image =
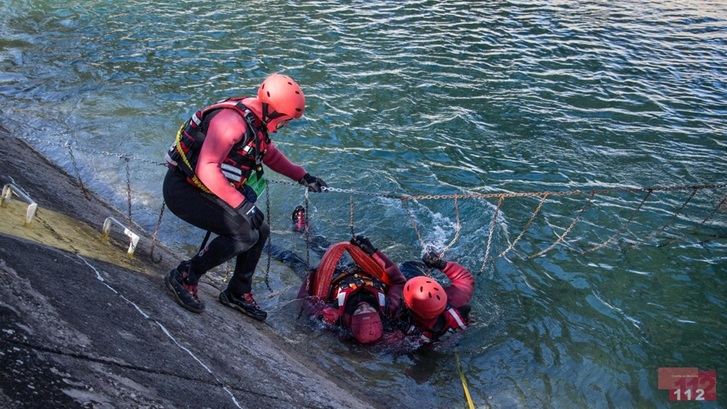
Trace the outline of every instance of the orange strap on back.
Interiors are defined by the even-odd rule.
[[[371,256],[370,256],[358,247],[348,242],[340,242],[330,246],[322,258],[315,275],[313,282],[313,295],[322,299],[327,298],[330,292],[330,286],[333,274],[338,263],[345,251],[349,253],[357,266],[370,275],[387,285],[391,284],[388,276],[382,266]]]

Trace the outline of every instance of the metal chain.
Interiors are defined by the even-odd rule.
[[[547,248],[539,252],[528,257],[528,259],[532,259],[541,256],[555,248],[559,244],[565,240],[565,238],[580,220],[582,216],[590,207],[592,203],[592,199],[596,193],[592,193],[592,194],[588,196],[584,205],[579,211],[576,216],[571,223],[566,229],[562,235],[557,235],[558,239],[552,244]]]
[[[442,200],[463,199],[493,199],[502,196],[506,198],[531,197],[541,197],[546,194],[552,196],[606,195],[618,192],[663,192],[680,191],[694,189],[719,189],[727,187],[727,182],[684,185],[639,187],[632,188],[623,187],[583,190],[579,189],[566,191],[539,191],[517,192],[483,193],[455,194],[434,194],[412,195],[404,193],[364,191],[331,187],[323,187],[322,192],[331,192],[405,200]],[[128,158],[135,161],[161,166],[167,166],[166,162],[159,162],[131,155],[101,150],[95,150],[79,147],[74,148],[82,152],[120,158]],[[15,138],[43,145],[62,147],[69,147],[70,141],[58,142],[27,136],[15,136]],[[268,180],[272,183],[293,186],[300,186],[296,182],[280,180]]]
[[[649,235],[649,240],[654,238],[665,230],[668,226],[672,225],[678,216],[692,199],[698,191],[697,189],[693,189],[688,197],[677,210],[675,210],[671,218],[659,228],[655,230],[652,234]]]
[[[151,242],[150,247],[150,258],[154,263],[158,264],[161,262],[163,257],[160,255],[158,259],[155,259],[154,252],[156,247],[158,234],[161,224],[163,216],[165,209],[165,203],[163,200],[155,228],[152,234]]]
[[[159,162],[132,155],[122,153],[106,151],[107,150],[95,150],[77,146],[73,147],[76,151],[90,154],[106,156],[121,159],[128,158],[136,162],[141,162],[153,165],[167,166],[165,162]],[[28,142],[32,142],[42,146],[49,146],[61,148],[65,148],[71,144],[70,140],[62,141],[57,141],[27,136],[15,136],[15,138]]]
[[[78,182],[82,193],[87,200],[91,200],[89,193],[85,187],[79,169],[77,162],[75,158],[71,144],[68,142],[66,142],[65,146],[68,150],[72,165]]]
[[[703,225],[715,215],[719,210],[727,201],[727,195],[725,195],[725,196],[717,205],[711,212],[700,224],[700,226]]]
[[[127,216],[130,224],[134,223],[133,222],[132,215],[132,198],[131,181],[129,161],[130,161],[128,157],[123,158],[125,163],[126,179],[127,201]]]
[[[269,281],[269,276],[271,264],[272,240],[272,225],[270,213],[270,200],[269,187],[265,189],[266,205],[266,216],[268,223],[270,232],[268,236],[267,243],[267,258],[265,276],[265,284],[269,291],[272,291]]]
[[[613,240],[622,234],[624,230],[628,228],[638,212],[646,201],[651,195],[653,191],[648,189],[646,195],[642,199],[638,206],[632,212],[629,218],[626,223],[622,225],[622,227],[605,241],[585,251],[588,252],[592,252],[600,249],[606,246]]]
[[[349,224],[351,236],[353,238],[355,237],[354,226],[354,208],[353,195],[349,195]]]
[[[310,240],[309,233],[310,235],[309,220],[309,192],[306,187],[304,195],[305,217],[305,226],[304,233],[306,248],[306,268],[310,270]]]
[[[513,242],[509,244],[508,248],[498,255],[498,258],[503,257],[510,251],[511,251],[528,230],[538,214],[542,208],[546,200],[549,195],[545,193],[541,198],[538,204],[530,218],[526,224],[523,229]]]
[[[458,200],[456,197],[454,200],[454,206],[456,218],[455,230],[455,234],[452,240],[443,248],[439,254],[439,257],[442,258],[448,250],[450,250],[455,243],[459,240],[461,232],[461,226],[460,213],[458,204]]]
[[[490,223],[488,236],[483,263],[481,268],[480,273],[483,273],[486,269],[489,259],[491,248],[492,241],[496,225],[496,221],[499,213],[503,204],[505,197],[504,195],[499,197],[498,203]]]
[[[579,189],[564,191],[539,191],[517,192],[482,193],[454,194],[436,194],[412,195],[401,193],[361,191],[352,189],[345,189],[330,187],[322,188],[326,192],[333,192],[385,198],[390,198],[402,200],[439,200],[466,199],[489,199],[498,198],[502,196],[506,198],[537,197],[541,197],[546,194],[550,196],[582,196],[605,195],[620,192],[635,193],[652,191],[653,192],[665,192],[680,191],[694,189],[718,189],[727,187],[727,182],[717,182],[719,183],[664,186],[638,187],[633,188],[625,187],[621,187],[584,190]],[[292,182],[277,180],[271,180],[272,183],[284,184],[294,186],[297,185]]]

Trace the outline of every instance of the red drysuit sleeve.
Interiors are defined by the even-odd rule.
[[[448,298],[448,303],[455,308],[463,306],[469,303],[474,293],[475,281],[469,270],[459,264],[449,261],[442,272],[449,278],[451,284],[445,288]]]
[[[233,146],[240,141],[246,130],[246,126],[242,117],[234,111],[229,109],[224,109],[216,115],[210,121],[205,139],[202,145],[195,171],[198,178],[211,192],[233,208],[238,207],[245,199],[244,195],[231,185],[224,176],[220,166],[227,157]]]
[[[304,168],[291,162],[284,154],[283,152],[278,149],[276,145],[271,143],[268,147],[265,155],[263,159],[263,163],[272,170],[285,176],[295,181],[298,181],[303,178],[306,173]]]
[[[387,312],[391,315],[397,312],[400,306],[403,293],[403,289],[406,279],[400,271],[397,265],[392,262],[386,255],[379,251],[377,251],[373,256],[374,260],[378,262],[384,269],[390,281],[390,285],[388,287],[386,292],[387,304]]]

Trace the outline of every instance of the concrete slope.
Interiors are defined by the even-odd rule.
[[[218,290],[206,283],[201,286],[202,298],[207,301],[207,311],[200,315],[190,313],[172,302],[163,285],[162,275],[178,262],[168,249],[163,249],[165,262],[160,265],[152,264],[144,252],[149,243],[142,242],[138,256],[131,260],[125,256],[123,245],[104,244],[110,254],[99,254],[100,225],[106,215],[122,215],[92,195],[87,199],[72,179],[23,143],[0,133],[0,178],[10,176],[27,190],[39,204],[38,219],[29,226],[22,226],[22,204],[14,202],[0,212],[0,281],[0,407],[187,407],[191,408],[280,407],[369,407],[380,405],[359,395],[341,379],[333,379],[265,324],[251,320],[215,302]]]

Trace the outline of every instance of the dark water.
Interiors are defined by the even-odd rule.
[[[66,150],[54,146],[69,139],[85,150],[127,153],[147,161],[132,161],[133,209],[137,221],[151,229],[161,202],[160,186],[164,168],[156,166],[180,122],[202,104],[227,96],[251,94],[264,75],[283,70],[301,82],[309,101],[305,119],[274,136],[288,156],[338,187],[374,192],[453,193],[556,190],[724,182],[727,178],[727,6],[722,2],[463,2],[257,2],[7,2],[0,4],[0,96],[3,126],[24,137],[36,138],[38,147],[71,172],[73,167]],[[541,258],[526,259],[557,240],[583,206],[584,198],[551,198],[508,258],[498,258],[479,276],[474,305],[477,322],[456,345],[420,356],[395,356],[339,343],[332,334],[295,322],[296,307],[286,304],[298,283],[294,277],[271,277],[276,297],[258,282],[257,294],[273,312],[271,324],[288,338],[307,345],[334,374],[358,373],[373,394],[411,406],[425,402],[436,407],[462,407],[463,397],[453,355],[457,350],[478,407],[668,407],[667,393],[656,389],[656,368],[664,366],[699,367],[727,375],[727,271],[726,216],[723,210],[701,224],[727,192],[723,189],[698,191],[682,213],[672,216],[691,192],[654,193],[634,216],[642,194],[598,195],[562,244]],[[372,196],[356,196],[356,228],[399,261],[419,257],[421,248],[400,201]],[[460,200],[461,235],[448,254],[479,273],[496,201]],[[78,150],[75,155],[86,182],[122,208],[126,205],[125,170],[118,158]],[[452,201],[421,201],[411,205],[425,242],[443,246],[455,236],[456,215]],[[327,194],[310,198],[317,227],[334,241],[348,238],[349,195]],[[498,256],[523,229],[538,199],[506,199],[499,213],[491,253]],[[274,241],[304,251],[301,241],[287,231],[288,212],[303,200],[300,190],[275,184],[271,189]],[[166,241],[194,246],[202,234],[168,216],[161,231]],[[580,253],[618,232],[624,233],[609,246],[593,252]]]

